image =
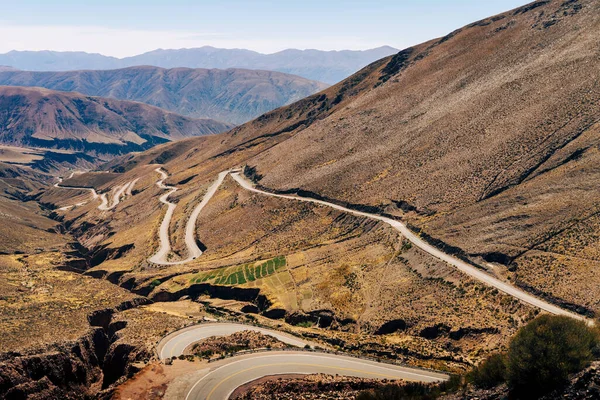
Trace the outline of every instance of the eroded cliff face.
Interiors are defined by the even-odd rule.
[[[123,321],[112,322],[112,317],[117,312],[133,308],[150,302],[143,298],[136,298],[112,309],[100,310],[89,315],[90,329],[88,333],[76,340],[53,344],[41,349],[33,350],[22,353],[10,352],[0,354],[0,399],[90,399],[109,395],[116,384],[133,375],[137,370],[132,364],[138,360],[150,358],[149,350],[141,345],[122,343],[118,332],[127,326]]]
[[[103,388],[103,362],[110,345],[110,340],[102,328],[92,328],[88,334],[74,342],[58,344],[36,353],[21,355],[6,353],[1,355],[3,361],[0,364],[0,399],[47,399],[54,398],[81,399],[92,398]]]

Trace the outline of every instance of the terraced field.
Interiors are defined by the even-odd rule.
[[[254,263],[250,263],[229,267],[221,268],[210,271],[200,273],[193,276],[190,281],[192,283],[210,283],[218,285],[240,285],[255,281],[272,275],[286,267],[287,264],[285,256],[279,256],[263,262]]]

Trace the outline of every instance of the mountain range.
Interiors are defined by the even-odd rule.
[[[217,360],[213,369],[185,351],[205,337],[192,331],[226,325],[193,323],[218,318],[293,334],[322,348],[389,361],[386,372],[396,363],[457,375],[443,386],[402,386],[415,394],[432,387],[432,398],[511,398],[512,383],[496,386],[519,360],[534,361],[535,374],[520,377],[536,385],[540,362],[561,358],[563,341],[572,360],[593,360],[595,338],[576,346],[600,313],[600,195],[600,83],[600,3],[596,0],[541,0],[470,24],[448,34],[377,60],[335,85],[221,133],[170,141],[159,133],[161,121],[170,120],[174,135],[195,122],[171,120],[168,112],[148,105],[36,88],[7,87],[5,98],[16,99],[0,107],[15,109],[0,120],[7,130],[19,125],[15,138],[52,136],[62,140],[83,125],[83,137],[124,142],[141,139],[166,142],[142,151],[118,155],[94,171],[74,171],[54,187],[52,177],[18,166],[0,164],[0,212],[8,224],[0,224],[0,265],[0,289],[3,294],[0,345],[0,389],[17,398],[93,398],[114,393],[117,398],[143,398],[158,392],[203,397],[202,385],[214,384],[213,391],[241,371],[239,362],[263,360],[276,354],[231,354],[231,347],[207,354]],[[597,362],[572,377],[572,393],[553,393],[544,398],[593,398],[598,377]],[[319,375],[309,384],[289,383],[286,377],[271,380],[298,398],[315,398],[323,385],[349,399],[327,375]],[[474,365],[495,382],[473,396]],[[482,361],[508,348],[523,353],[492,364]],[[561,323],[527,332],[522,328],[550,319]],[[172,343],[164,366],[153,361],[167,347],[156,343]],[[258,376],[278,373],[277,365]],[[140,118],[153,123],[142,130]],[[537,346],[547,336],[550,346]],[[305,352],[305,361],[316,354]]]
[[[138,55],[121,59],[102,55],[82,52],[32,51],[13,51],[0,55],[0,64],[27,71],[56,71],[116,69],[142,65],[148,65],[166,68],[175,68],[180,67],[217,69],[240,68],[276,71],[302,76],[308,79],[333,84],[345,78],[373,61],[397,52],[398,50],[388,46],[368,50],[358,51],[347,50],[337,51],[304,50],[290,49],[271,54],[265,54],[243,49],[222,49],[208,46],[198,48],[186,49],[159,49]]]
[[[39,88],[0,87],[0,143],[9,145],[64,149],[81,151],[98,156],[120,154],[132,151],[144,150],[157,144],[192,136],[218,133],[229,129],[231,125],[207,119],[195,119],[178,115],[143,103],[86,96],[72,92],[60,92]]]
[[[233,69],[224,70],[214,69],[193,69],[185,68],[165,69],[157,67],[143,66],[114,70],[49,72],[11,71],[0,72],[0,85],[17,86],[31,86],[63,91],[75,91],[86,95],[107,97],[116,99],[138,101],[193,118],[208,118],[231,124],[241,124],[277,107],[291,103],[326,88],[328,85],[296,76],[277,72],[255,70]]]

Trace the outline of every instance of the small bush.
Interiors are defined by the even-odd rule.
[[[569,375],[583,369],[595,358],[600,340],[597,329],[589,328],[585,323],[566,316],[542,315],[520,329],[511,340],[508,352],[504,354],[494,354],[484,361],[468,375],[469,380],[476,386],[484,388],[490,388],[504,382],[508,383],[511,393],[515,398],[534,399],[559,388],[568,383]]]
[[[476,386],[482,388],[492,388],[506,381],[507,371],[507,358],[505,354],[493,354],[480,364],[468,375],[468,379]]]
[[[161,281],[157,279],[155,279],[150,283],[150,287],[153,289],[161,284]]]
[[[585,368],[594,358],[594,352],[597,348],[599,340],[597,331],[589,327],[583,322],[564,316],[541,315],[520,330],[511,341],[508,354],[508,382],[512,392],[522,398],[533,398],[538,397],[562,386],[568,382],[568,376]]]

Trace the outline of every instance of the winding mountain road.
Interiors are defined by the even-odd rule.
[[[186,395],[186,400],[227,400],[238,387],[263,377],[286,374],[298,374],[302,375],[320,373],[334,375],[342,375],[363,378],[413,381],[427,383],[447,380],[449,376],[441,373],[366,360],[345,356],[322,353],[313,353],[297,351],[273,351],[268,353],[258,353],[235,357],[221,361],[195,383]]]
[[[153,256],[149,258],[150,262],[160,265],[178,265],[187,263],[197,258],[202,254],[202,250],[198,247],[195,236],[196,221],[200,213],[216,192],[218,188],[222,183],[224,179],[230,171],[224,171],[219,174],[217,179],[208,189],[200,203],[195,207],[190,216],[186,225],[185,234],[185,241],[188,252],[188,256],[186,259],[177,261],[168,261],[167,257],[171,251],[169,235],[169,225],[177,205],[168,201],[168,197],[179,188],[164,185],[164,180],[168,179],[168,174],[160,168],[155,169],[163,177],[156,183],[160,188],[170,190],[166,194],[162,195],[159,200],[169,206],[159,229],[160,248]]]
[[[80,190],[89,191],[92,195],[92,200],[94,200],[100,197],[97,192],[93,188],[77,187],[70,187],[60,186],[60,185],[63,181],[63,179],[59,177],[58,182],[54,184],[54,187],[63,189],[72,190],[77,190],[82,191]],[[81,202],[74,205],[67,206],[59,208],[59,210],[65,211],[76,206],[79,206],[84,205],[88,203],[88,201],[84,202]],[[69,178],[73,176],[73,172]]]
[[[164,181],[168,178],[168,174],[158,167],[155,171],[161,175],[161,179],[155,183],[157,186],[162,189],[168,190],[168,192],[162,195],[158,200],[169,207],[168,208],[159,229],[159,237],[160,245],[158,250],[149,260],[150,262],[158,264],[171,265],[166,259],[171,250],[169,235],[169,225],[174,211],[176,207],[176,204],[169,202],[168,197],[173,193],[179,189],[171,186],[165,186]]]
[[[203,324],[191,326],[174,332],[164,337],[157,346],[157,351],[160,359],[163,360],[181,355],[187,347],[194,343],[210,337],[214,337],[227,336],[237,332],[246,331],[250,330],[274,337],[280,341],[295,347],[303,347],[311,344],[307,341],[291,335],[273,330],[254,326],[236,323],[205,323]]]
[[[385,364],[353,357],[314,352],[290,351],[270,351],[237,356],[211,364],[212,368],[199,378],[188,392],[186,399],[226,400],[241,385],[262,377],[284,374],[308,374],[321,373],[380,379],[400,379],[423,382],[435,382],[448,379],[447,374],[390,364]],[[185,328],[167,335],[158,344],[157,351],[161,360],[181,355],[187,347],[209,337],[230,335],[236,332],[250,330],[274,337],[283,342],[296,347],[303,347],[312,344],[300,338],[270,329],[235,323],[206,323]]]
[[[384,222],[399,232],[414,245],[432,256],[445,262],[467,275],[485,284],[495,288],[527,304],[556,315],[565,315],[588,323],[593,325],[593,321],[575,313],[561,308],[498,279],[478,268],[431,245],[412,232],[402,222],[379,215],[350,209],[340,205],[321,200],[294,195],[277,194],[258,189],[251,182],[241,175],[239,170],[227,170],[220,173],[217,179],[209,188],[200,203],[191,214],[186,226],[185,239],[188,250],[188,259],[177,261],[167,261],[166,257],[170,251],[168,228],[176,205],[167,201],[168,196],[178,188],[164,186],[163,181],[169,176],[158,167],[156,171],[162,175],[163,179],[156,184],[163,188],[171,190],[166,194],[160,197],[160,201],[169,206],[161,225],[159,235],[161,244],[158,252],[148,260],[154,263],[164,265],[171,265],[184,264],[193,260],[200,256],[202,252],[196,244],[195,233],[196,220],[200,212],[217,191],[227,174],[231,174],[232,178],[244,189],[263,195],[286,199],[313,203],[333,208],[343,212]]]
[[[92,200],[100,199],[101,203],[97,208],[102,211],[108,211],[114,209],[120,203],[121,199],[127,196],[132,196],[131,192],[135,184],[140,179],[138,178],[133,181],[125,183],[124,185],[115,187],[113,190],[114,192],[112,200],[113,200],[112,205],[109,205],[109,200],[106,193],[98,194],[94,188],[78,187],[69,187],[60,185],[63,181],[63,179],[59,177],[58,182],[54,184],[54,187],[63,189],[78,190],[88,190],[92,195]],[[59,208],[60,211],[65,211],[76,206],[81,206],[86,204],[89,202],[87,201]],[[73,177],[75,173],[74,171],[69,178]]]
[[[503,292],[528,304],[553,314],[560,315],[564,315],[591,323],[593,322],[582,316],[566,310],[554,305],[500,280],[494,277],[472,265],[465,262],[440,250],[426,242],[411,231],[402,223],[396,220],[378,215],[354,210],[335,204],[326,201],[297,196],[278,194],[268,192],[255,188],[253,183],[241,176],[239,172],[235,172],[230,175],[245,189],[263,195],[287,199],[314,203],[330,207],[351,214],[381,221],[388,224],[398,231],[408,240],[414,245],[429,254],[455,267],[462,272],[483,283],[493,287]]]

